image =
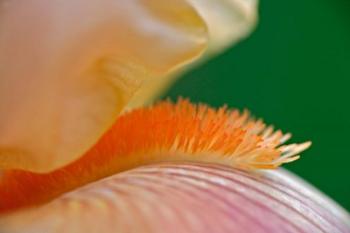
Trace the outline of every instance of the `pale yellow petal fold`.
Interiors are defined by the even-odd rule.
[[[209,47],[206,53],[215,53],[219,52],[243,38],[247,36],[254,28],[257,21],[257,0],[189,0],[197,11],[203,18],[207,24],[209,32]]]
[[[150,101],[166,90],[185,70],[204,61],[210,57],[224,50],[228,47],[233,45],[250,34],[256,25],[258,17],[258,0],[189,0],[189,1],[207,24],[209,33],[209,44],[204,56],[191,66],[187,67],[169,75],[165,78],[161,76],[157,78],[147,80],[140,90],[138,91],[129,106],[132,107],[143,105],[145,101]]]
[[[161,0],[106,0],[102,1],[88,0],[73,0],[69,1],[51,0],[30,0],[22,1],[10,0],[0,2],[0,168],[19,168],[43,172],[51,170],[73,161],[85,152],[108,129],[136,91],[144,81],[155,76],[163,76],[170,71],[199,56],[207,45],[207,26],[190,4],[184,0],[165,1]]]

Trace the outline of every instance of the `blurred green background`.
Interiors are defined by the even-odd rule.
[[[188,73],[173,86],[166,95],[175,98],[180,95],[187,97],[196,102],[200,101],[208,103],[214,106],[220,106],[225,103],[232,107],[249,108],[255,116],[262,117],[267,123],[272,123],[277,127],[293,133],[293,142],[300,142],[312,139],[313,145],[302,157],[298,162],[287,165],[286,167],[303,177],[350,210],[350,103],[350,0],[296,0],[292,1],[266,0],[260,2],[260,21],[258,27],[250,37],[231,49]]]

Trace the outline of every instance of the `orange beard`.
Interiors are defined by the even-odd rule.
[[[227,165],[243,169],[273,169],[284,163],[290,162],[300,158],[296,154],[308,147],[311,143],[296,144],[285,146],[279,146],[291,136],[289,134],[283,135],[281,131],[273,132],[272,127],[266,127],[261,120],[251,119],[247,111],[241,113],[236,110],[227,110],[225,106],[217,110],[204,105],[193,105],[187,100],[180,99],[176,104],[166,101],[157,104],[151,107],[140,108],[124,114],[118,118],[110,130],[88,151],[79,159],[68,165],[52,172],[46,174],[42,174],[19,170],[8,170],[3,173],[0,182],[0,212],[7,212],[15,209],[44,203],[66,192],[86,184],[128,169],[147,164],[168,161],[179,161],[208,162]]]

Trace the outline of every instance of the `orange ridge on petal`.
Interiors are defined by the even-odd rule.
[[[180,99],[176,104],[166,100],[153,106],[136,109],[120,116],[110,130],[84,155],[73,163],[49,173],[42,174],[19,170],[12,170],[4,171],[0,180],[0,212],[7,212],[15,209],[43,203],[53,199],[61,194],[86,184],[122,171],[142,165],[160,162],[180,161],[207,162],[226,165],[243,169],[274,169],[281,165],[295,160],[299,158],[297,154],[308,147],[310,142],[285,146],[279,146],[291,136],[288,134],[284,135],[279,131],[273,132],[272,127],[266,127],[261,120],[254,120],[246,110],[242,114],[237,110],[229,110],[225,107],[216,110],[203,104],[195,105],[184,99]]]

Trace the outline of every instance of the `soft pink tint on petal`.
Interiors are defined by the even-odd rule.
[[[245,232],[276,232],[280,233],[289,232],[321,233],[321,232],[344,233],[350,232],[350,219],[348,214],[333,202],[310,186],[284,170],[280,170],[268,172],[250,173],[225,167],[202,164],[192,164],[188,163],[176,164],[165,163],[142,167],[118,174],[83,187],[62,196],[52,202],[40,207],[21,211],[0,218],[0,232],[11,233],[63,232],[67,233],[80,232],[88,233],[137,232]]]

